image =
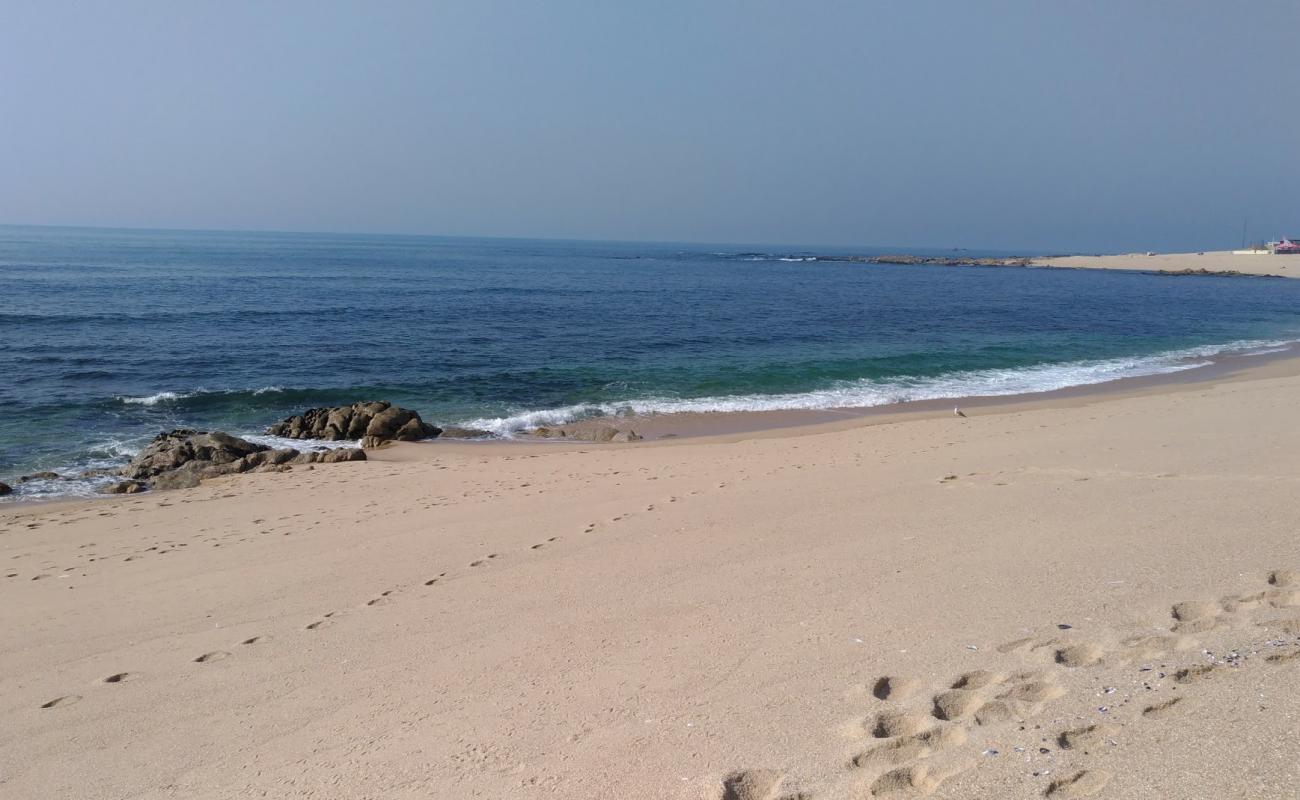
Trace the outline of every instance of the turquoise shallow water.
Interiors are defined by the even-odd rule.
[[[1226,347],[1257,347],[1300,337],[1300,281],[1160,277],[1133,273],[874,265],[808,259],[850,252],[842,249],[458,239],[427,237],[98,230],[0,227],[0,481],[37,469],[74,470],[120,462],[160,429],[182,426],[255,433],[276,419],[310,406],[380,398],[416,408],[431,421],[485,426],[504,436],[528,425],[606,414],[863,406],[934,397],[1031,392],[1185,368]],[[87,482],[41,482],[21,486],[20,497],[93,490]]]

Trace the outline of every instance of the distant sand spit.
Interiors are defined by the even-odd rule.
[[[714,800],[859,798],[1290,797],[1300,783],[1300,502],[1299,359],[1278,359],[1203,382],[1156,386],[1134,393],[935,412],[898,421],[847,421],[788,430],[625,445],[410,444],[376,452],[376,460],[221,479],[193,489],[96,501],[5,507],[0,513],[0,731],[0,783],[5,798],[434,797]]]
[[[1086,256],[1081,255],[1038,259],[1033,261],[1033,266],[1173,272],[1189,269],[1216,272],[1232,271],[1250,275],[1291,277],[1300,277],[1300,256],[1263,254],[1236,254],[1230,251],[1210,251],[1202,253],[1158,253],[1150,255],[1139,253],[1116,255]]]

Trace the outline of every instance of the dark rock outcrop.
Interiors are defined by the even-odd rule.
[[[417,412],[380,401],[356,403],[350,406],[310,409],[302,414],[290,417],[268,428],[267,434],[296,439],[320,439],[332,441],[360,439],[362,448],[376,447],[389,441],[408,441],[436,437],[442,432],[440,428],[422,421]]]
[[[856,256],[834,255],[818,256],[812,259],[817,261],[875,264],[961,266],[1033,267],[1034,259],[1022,257],[997,258],[958,256],[924,256],[905,254],[898,255]]]
[[[12,487],[7,484],[0,482],[0,496],[8,495],[12,493]]]
[[[122,473],[126,478],[144,479],[175,470],[193,462],[206,462],[213,465],[220,465],[235,462],[248,455],[268,450],[269,448],[220,432],[205,432],[186,429],[178,429],[160,434],[124,468]]]
[[[275,450],[220,432],[205,432],[181,429],[159,434],[121,473],[132,480],[101,490],[107,493],[135,492],[150,487],[157,489],[191,488],[198,485],[202,480],[226,475],[250,472],[285,471],[297,464],[328,463],[365,460],[364,451],[354,448],[343,448],[324,451],[300,452],[294,449]],[[116,490],[116,486],[138,482],[142,488]]]
[[[1267,275],[1243,272],[1235,270],[1216,270],[1185,268],[1178,270],[1163,270],[1147,271],[1143,274],[1166,276],[1199,276],[1222,277],[1269,278],[1279,278],[1284,277],[1279,275]]]
[[[103,487],[97,491],[102,494],[131,494],[145,491],[149,486],[143,482],[136,480],[125,480]]]
[[[355,448],[342,448],[329,450],[298,453],[288,462],[294,464],[337,463],[368,460],[363,450]]]

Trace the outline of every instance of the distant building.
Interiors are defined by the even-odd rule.
[[[1279,241],[1270,243],[1273,254],[1300,254],[1300,238],[1282,237]]]

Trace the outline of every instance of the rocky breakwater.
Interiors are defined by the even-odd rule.
[[[197,486],[201,480],[232,474],[251,472],[284,471],[295,465],[366,460],[361,449],[350,448],[313,452],[300,452],[294,449],[275,449],[220,432],[208,432],[185,429],[178,429],[159,434],[120,472],[124,480],[101,489],[103,493],[115,494],[134,493],[150,488],[157,489],[187,488]]]
[[[290,417],[268,428],[267,434],[294,439],[320,439],[332,441],[359,440],[363,448],[377,447],[390,441],[410,441],[438,437],[443,430],[422,420],[417,412],[380,401],[354,403],[349,406],[310,409],[302,414]]]

